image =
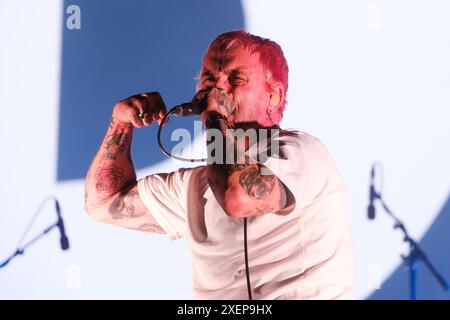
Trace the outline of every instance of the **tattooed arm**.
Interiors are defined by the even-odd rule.
[[[131,157],[131,143],[133,131],[133,127],[139,127],[151,125],[152,120],[159,121],[165,112],[165,107],[159,95],[155,93],[149,93],[131,97],[120,102],[116,105],[105,137],[88,171],[85,183],[85,209],[92,217],[100,221],[132,229],[150,232],[160,233],[164,232],[143,203],[138,194],[136,176]],[[140,114],[145,116],[142,118],[137,116]]]
[[[220,114],[216,112],[210,112],[203,115],[206,128],[215,130],[221,133],[224,138],[222,161],[216,161],[220,159],[215,153],[214,160],[210,161],[208,168],[209,172],[209,184],[217,200],[228,215],[235,218],[248,217],[263,214],[274,213],[286,207],[286,192],[283,184],[276,176],[272,174],[262,165],[258,163],[250,162],[248,158],[241,158],[239,162],[228,164],[227,157],[227,153],[239,154],[243,145],[237,143],[234,136],[230,136],[227,130],[232,129],[232,125]]]

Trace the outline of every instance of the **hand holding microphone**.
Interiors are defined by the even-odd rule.
[[[117,121],[125,125],[132,125],[137,128],[141,128],[145,126],[149,126],[154,120],[160,124],[167,111],[166,106],[161,96],[158,92],[148,92],[135,95],[120,101],[114,106],[113,113],[113,121]]]
[[[158,92],[149,92],[135,95],[122,100],[115,105],[113,111],[113,119],[118,121],[123,124],[128,125],[132,125],[137,128],[141,128],[144,126],[149,126],[154,120],[161,124],[167,112],[166,106],[161,96]],[[228,94],[215,88],[206,88],[197,92],[190,102],[180,104],[171,109],[170,113],[175,116],[183,116],[202,115],[207,112],[217,112],[228,118],[232,116],[235,110],[235,105],[232,94]]]
[[[162,152],[170,158],[188,162],[205,162],[207,159],[187,159],[173,155],[165,149],[161,140],[161,133],[164,126],[170,115],[179,116],[185,116],[200,115],[204,122],[207,113],[216,112],[221,114],[231,121],[236,109],[233,96],[232,94],[228,94],[219,89],[208,87],[197,92],[190,102],[180,104],[174,107],[167,112],[165,104],[160,94],[156,92],[139,94],[128,98],[121,101],[114,106],[113,117],[113,121],[118,121],[125,125],[132,125],[138,128],[151,125],[152,121],[156,121],[160,124],[157,135],[158,144]]]
[[[209,90],[199,90],[194,96],[190,102],[181,104],[175,107],[171,111],[171,113],[176,116],[186,116],[199,115],[207,108],[208,104],[208,100]]]
[[[200,90],[195,94],[191,102],[181,104],[173,108],[170,113],[175,116],[184,116],[201,115],[202,119],[204,118],[206,113],[213,112],[219,113],[229,119],[234,113],[236,109],[233,96],[215,88],[205,88],[207,89]]]

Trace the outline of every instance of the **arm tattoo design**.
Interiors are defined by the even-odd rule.
[[[135,218],[143,216],[145,212],[137,212],[134,204],[135,198],[139,193],[136,191],[131,191],[127,193],[124,192],[119,195],[113,202],[110,207],[109,213],[112,215],[113,219],[117,219],[116,220],[125,218],[126,219]]]
[[[98,168],[95,174],[95,187],[97,192],[102,193],[112,194],[118,192],[124,185],[126,181],[124,173],[124,170],[116,165],[112,164],[113,165]]]
[[[244,216],[252,216],[256,214],[263,214],[274,213],[276,209],[268,204],[264,204],[260,206],[258,206],[255,208],[255,212],[253,211],[246,211],[244,214]]]
[[[143,223],[145,224],[141,224],[137,229],[138,230],[146,232],[161,233],[161,234],[165,233],[164,231],[158,224],[154,223]]]
[[[116,160],[116,156],[119,154],[123,153],[123,151],[127,148],[128,144],[129,136],[127,133],[123,132],[119,132],[119,133],[116,132],[111,134],[106,137],[104,145],[107,150],[107,153],[105,159],[108,160]]]
[[[276,180],[275,176],[271,175],[260,175],[258,165],[250,165],[245,168],[239,177],[239,183],[251,198],[260,200],[266,198],[271,192],[274,188]]]
[[[275,211],[275,208],[274,208],[268,204],[264,204],[266,205],[258,206],[256,207],[256,211],[260,214],[264,214],[271,213]]]

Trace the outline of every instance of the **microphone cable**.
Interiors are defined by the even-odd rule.
[[[188,104],[183,104],[174,107],[168,112],[164,116],[159,126],[157,136],[158,144],[161,150],[167,157],[186,162],[206,162],[208,159],[191,159],[180,157],[173,155],[165,149],[161,140],[161,135],[162,129],[165,125],[171,115],[180,115],[179,111],[182,106]],[[252,295],[248,258],[247,230],[247,218],[244,218],[244,254],[245,260],[246,280],[247,284],[248,296],[249,300],[253,300]]]
[[[186,162],[205,162],[208,160],[206,159],[193,159],[185,158],[173,155],[168,151],[165,148],[161,140],[161,135],[162,129],[165,125],[169,118],[172,114],[176,116],[180,115],[178,111],[179,111],[180,107],[188,104],[182,104],[174,107],[168,112],[166,113],[161,122],[158,129],[157,138],[158,144],[161,150],[167,157]]]
[[[250,301],[253,300],[252,295],[251,285],[249,269],[248,258],[248,254],[247,235],[247,217],[245,217],[244,220],[244,246],[245,262],[246,276],[247,284],[248,296]]]

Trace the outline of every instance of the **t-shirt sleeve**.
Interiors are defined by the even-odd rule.
[[[171,240],[174,240],[184,236],[187,228],[187,203],[186,194],[192,169],[182,168],[170,173],[159,173],[150,175],[143,178],[138,181],[138,192],[142,201],[148,209],[150,213],[161,227],[168,235]]]
[[[287,197],[287,202],[285,208],[277,212],[279,214],[286,214],[290,213],[297,207],[301,208],[308,205],[322,191],[326,184],[327,176],[326,152],[323,146],[318,139],[304,133],[293,130],[280,130],[277,134],[273,135],[269,143],[260,144],[258,148],[253,147],[249,154],[255,159],[255,151],[257,150],[258,160],[268,171],[261,170],[262,173],[273,174],[284,184]]]

